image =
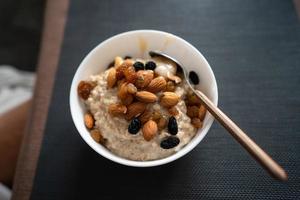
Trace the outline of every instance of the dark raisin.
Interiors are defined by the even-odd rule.
[[[141,127],[141,122],[136,116],[130,123],[128,127],[128,132],[132,134],[137,134]]]
[[[174,116],[172,116],[169,118],[168,127],[168,132],[173,135],[176,135],[178,132],[178,127],[176,119]]]
[[[169,136],[162,140],[160,144],[161,148],[166,149],[170,149],[176,147],[180,142],[179,138],[178,138],[175,136]]]
[[[127,56],[124,57],[124,60],[129,59],[133,58],[132,57],[127,55]]]
[[[195,73],[197,72],[191,71],[190,70],[189,77],[190,81],[195,85],[199,84],[199,78],[197,74]]]
[[[147,70],[154,70],[156,67],[156,63],[152,61],[150,61],[146,63],[145,68]]]
[[[144,64],[141,62],[138,61],[133,64],[133,65],[135,69],[135,71],[144,70]]]

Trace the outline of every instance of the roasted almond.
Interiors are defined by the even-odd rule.
[[[153,103],[157,101],[157,99],[156,95],[150,92],[146,91],[141,91],[136,93],[136,98],[140,101],[146,103]]]
[[[152,120],[150,120],[144,124],[142,130],[143,136],[146,141],[149,141],[154,138],[157,133],[158,129],[156,122]]]
[[[152,116],[152,111],[148,109],[146,109],[139,117],[140,120],[142,124],[143,124],[150,120]]]
[[[123,99],[120,101],[125,105],[129,105],[133,102],[134,98],[133,95],[129,94],[127,94],[127,96]]]
[[[135,82],[135,86],[138,88],[143,88],[147,87],[152,80],[154,76],[154,74],[152,70],[139,70],[137,73],[137,77]]]
[[[86,113],[84,116],[84,121],[85,125],[88,129],[92,129],[94,125],[94,119],[91,113]]]
[[[176,93],[172,92],[164,92],[160,100],[160,104],[163,106],[168,108],[171,107],[175,106],[179,101],[180,98]]]
[[[105,144],[106,138],[105,140],[101,132],[99,132],[101,131],[97,129],[93,129],[92,131],[91,129],[91,133],[90,131],[91,136],[94,140],[95,141],[98,143],[103,144]]]
[[[163,130],[167,125],[167,119],[166,121],[165,117],[161,117],[163,118],[160,118],[157,124],[158,128],[158,130]]]
[[[117,104],[117,103],[115,104],[110,104],[108,107],[108,113],[114,116],[118,116],[126,114],[127,110],[127,107],[121,104]]]
[[[149,91],[153,93],[155,93],[165,90],[167,82],[166,84],[166,82],[165,78],[161,76],[158,77],[153,79],[149,84],[147,88],[147,91]]]
[[[111,68],[109,71],[107,78],[107,87],[110,88],[114,87],[114,84],[115,86],[117,80],[116,77],[116,70],[115,68]]]
[[[135,85],[131,83],[130,82],[127,86],[127,92],[130,94],[135,94],[137,91],[137,89]]]
[[[114,68],[116,68],[116,76],[117,80],[122,80],[120,79],[124,78],[125,74],[125,72],[127,69],[128,68],[133,66],[126,60],[127,61],[122,62],[122,64]]]
[[[193,118],[198,117],[199,113],[199,109],[200,110],[198,106],[188,106],[187,109],[187,115],[191,118]]]
[[[202,122],[204,120],[206,112],[206,108],[202,105],[201,104],[199,111],[198,119],[199,118]]]
[[[141,102],[135,102],[133,103],[128,106],[127,107],[127,112],[125,116],[126,121],[127,120],[131,120],[132,118],[137,116],[141,114],[145,111],[146,107],[146,104]]]
[[[123,62],[123,58],[118,56],[116,58],[115,56],[114,63],[114,67],[119,67]]]
[[[129,95],[127,89],[127,83],[125,82],[121,84],[118,91],[118,98],[121,100],[127,99],[125,98]]]

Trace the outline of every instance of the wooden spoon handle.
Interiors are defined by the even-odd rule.
[[[228,117],[216,106],[208,99],[208,97],[201,92],[197,90],[196,89],[196,94],[197,94],[208,111],[223,125],[240,144],[259,162],[272,176],[280,180],[285,181],[288,179],[287,173],[285,172],[283,168],[279,165],[265,152],[250,138],[248,137],[246,133],[241,130],[232,120]]]

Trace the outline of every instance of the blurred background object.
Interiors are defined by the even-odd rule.
[[[35,72],[39,53],[41,33],[42,31],[43,16],[45,0],[1,0],[0,3],[0,88],[0,200],[4,200],[9,199],[11,195],[8,187],[11,187],[13,177],[17,158],[26,122],[26,118],[29,107],[29,101],[31,98],[35,80]]]

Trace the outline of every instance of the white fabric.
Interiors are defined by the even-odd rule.
[[[6,187],[2,184],[0,182],[0,200],[9,200],[11,197],[11,191]]]
[[[21,71],[16,69],[11,66],[4,65],[0,65],[0,115],[27,100],[32,97],[32,91],[34,84],[35,80],[35,76],[34,73],[27,72]]]

